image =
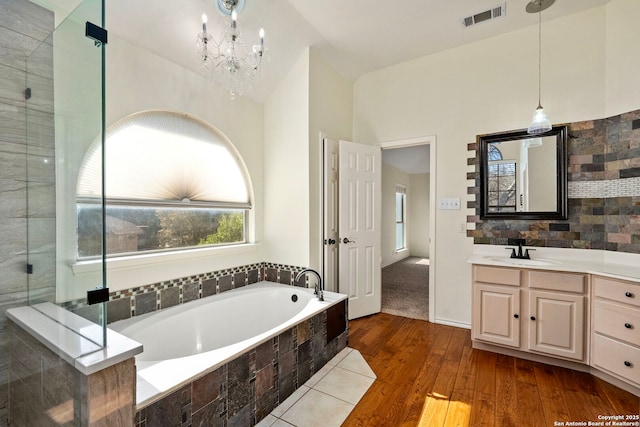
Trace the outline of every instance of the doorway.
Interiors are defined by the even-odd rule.
[[[434,296],[435,258],[434,254],[435,236],[430,236],[429,230],[435,230],[435,203],[430,201],[435,198],[435,136],[430,136],[381,143],[377,146],[379,151],[384,151],[402,153],[401,149],[425,150],[429,153],[429,157],[420,157],[419,161],[428,165],[429,176],[420,176],[421,180],[414,182],[413,187],[417,194],[426,195],[426,203],[420,204],[412,196],[410,202],[411,190],[407,196],[407,218],[404,231],[405,243],[399,251],[394,245],[393,250],[385,249],[381,241],[371,248],[378,265],[377,272],[370,272],[378,277],[378,286],[367,290],[367,298],[377,298],[377,309],[370,313],[381,311],[382,295],[380,288],[382,269],[381,261],[392,264],[411,255],[411,246],[420,257],[414,265],[428,269],[426,283],[421,279],[422,287],[424,317],[433,322],[434,306]],[[344,270],[338,267],[339,254],[347,247],[341,246],[346,228],[341,229],[337,219],[341,204],[337,189],[341,186],[337,171],[341,162],[338,150],[338,142],[321,135],[323,150],[323,189],[323,228],[322,236],[324,248],[321,261],[327,287],[349,295],[351,301],[356,295],[351,295],[351,287],[346,283],[339,283],[338,272]],[[379,223],[385,216],[381,204],[371,218],[378,218],[374,221]],[[423,230],[418,227],[415,218],[417,214],[409,212],[416,209],[422,218]],[[396,230],[395,213],[390,216],[392,222],[389,226]],[[411,187],[410,179],[406,179],[407,186]],[[383,176],[382,167],[376,168]],[[406,311],[405,315],[410,315],[411,311]],[[392,237],[393,245],[396,237]]]
[[[426,137],[394,141],[381,144],[382,152],[382,235],[381,312],[417,319],[433,321],[434,314],[435,238],[435,137]]]

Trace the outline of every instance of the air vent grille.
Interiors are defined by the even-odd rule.
[[[487,21],[501,17],[506,15],[506,3],[504,3],[495,7],[491,9],[480,12],[467,17],[462,18],[462,22],[465,27],[469,27],[482,22]]]

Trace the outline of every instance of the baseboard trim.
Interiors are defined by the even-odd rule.
[[[438,318],[437,317],[434,319],[434,323],[450,326],[466,329],[471,329],[471,325],[470,323],[466,323],[454,321],[446,319]]]

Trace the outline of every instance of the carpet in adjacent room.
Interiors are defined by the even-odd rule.
[[[421,257],[408,257],[382,269],[382,312],[417,319],[428,320],[429,297],[428,293],[429,273],[429,260]]]

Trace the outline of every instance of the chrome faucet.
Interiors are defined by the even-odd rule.
[[[321,275],[316,271],[312,269],[304,269],[295,276],[295,282],[299,281],[301,277],[305,276],[307,273],[311,273],[317,277],[317,282],[315,288],[314,294],[317,295],[319,301],[324,301],[323,291],[324,291]]]

